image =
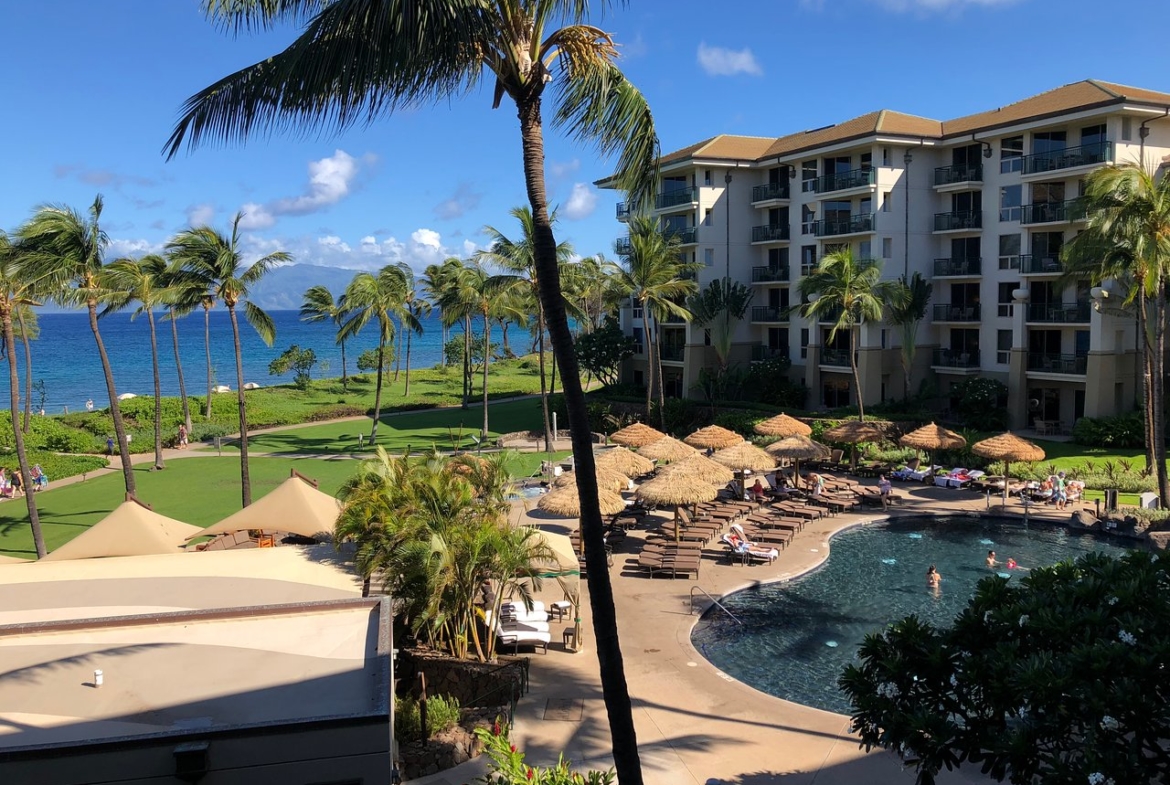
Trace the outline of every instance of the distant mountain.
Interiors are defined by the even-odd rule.
[[[292,264],[273,269],[263,278],[251,292],[249,299],[265,310],[298,310],[302,304],[304,291],[316,285],[324,285],[337,297],[342,293],[357,271],[350,269],[328,267],[303,264]]]

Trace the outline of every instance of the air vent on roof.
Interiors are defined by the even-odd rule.
[[[835,127],[836,124],[831,124],[821,127],[807,130],[803,133],[809,134],[817,132]]]

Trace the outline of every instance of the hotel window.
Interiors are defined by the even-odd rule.
[[[887,330],[883,328],[880,332],[880,344],[882,349],[888,348],[888,343]]]
[[[1017,136],[1015,137],[1006,138],[1001,141],[1001,160],[1000,169],[1001,173],[1018,172],[1022,169],[1022,158],[1024,149],[1023,136]]]
[[[1020,264],[1021,238],[1020,234],[999,235],[999,270],[1019,269]]]
[[[996,362],[1005,365],[1009,364],[1010,358],[1010,351],[1012,347],[1012,330],[999,330],[997,333],[997,343]]]
[[[1022,185],[1003,186],[1000,189],[1000,202],[999,221],[1004,222],[1019,222],[1022,215]]]
[[[872,153],[868,152],[866,153],[862,153],[860,157],[860,168],[863,170],[869,170],[873,168],[872,163]]]
[[[712,215],[713,211],[711,208],[707,208],[704,213],[703,226],[712,226]]]
[[[882,259],[891,259],[893,255],[892,246],[892,238],[887,237],[882,239]]]
[[[872,259],[872,248],[871,241],[866,240],[860,242],[859,245],[857,259]]]
[[[882,156],[883,160],[883,166],[887,167],[891,166],[891,156],[889,147],[884,147]]]
[[[888,191],[884,191],[882,198],[882,212],[890,212],[890,208],[892,199],[892,192]]]
[[[810,192],[815,191],[815,182],[818,176],[817,160],[802,161],[801,175],[802,183],[802,192]]]
[[[815,234],[815,214],[809,205],[802,205],[801,224],[802,222],[801,232],[806,235],[811,234]]]
[[[1010,317],[1013,298],[1013,292],[1020,287],[1019,282],[1002,282],[998,284],[998,308],[997,315],[1000,317]]]
[[[1121,137],[1123,141],[1132,141],[1132,119],[1129,117],[1123,117],[1121,120]]]
[[[704,346],[712,346],[711,339],[711,333],[710,329],[704,329]]]
[[[704,171],[704,186],[712,186],[712,173],[710,169]]]
[[[801,276],[806,276],[811,275],[816,266],[816,245],[811,246],[802,246],[801,251]]]
[[[714,248],[703,248],[703,261],[705,266],[710,267],[714,265]]]
[[[810,331],[806,328],[802,328],[800,331],[800,356],[803,360],[807,358],[807,349],[810,337]]]

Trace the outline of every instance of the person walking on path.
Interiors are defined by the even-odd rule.
[[[188,434],[185,423],[180,423],[178,427],[178,449],[182,450],[187,449],[189,439],[188,438]]]
[[[108,436],[106,444],[107,448],[107,452],[110,456],[114,455],[114,440],[113,436]]]

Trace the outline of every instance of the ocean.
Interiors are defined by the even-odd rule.
[[[95,343],[85,312],[39,313],[40,338],[31,342],[33,383],[44,382],[46,414],[82,409],[90,398],[97,409],[108,407],[108,396]],[[272,376],[267,372],[269,363],[293,344],[315,351],[318,363],[313,370],[313,379],[341,376],[341,353],[335,342],[335,327],[331,322],[303,323],[297,311],[270,311],[276,326],[276,340],[271,348],[265,345],[239,312],[245,384],[251,382],[264,386],[292,382],[292,375]],[[119,394],[153,395],[149,329],[145,315],[132,320],[129,314],[119,313],[100,319],[99,325]],[[206,370],[203,311],[178,321],[180,352],[188,395],[206,394]],[[210,323],[213,384],[237,388],[230,320],[223,307],[211,310]],[[412,336],[411,368],[431,368],[441,361],[442,327],[436,314],[423,321],[424,334]],[[179,395],[170,323],[156,316],[162,395]],[[347,371],[356,373],[356,358],[362,351],[376,347],[376,325],[372,324],[355,339],[346,343]],[[25,371],[23,349],[17,340],[17,355],[22,397]],[[40,407],[40,395],[34,387],[32,398],[34,410]]]

